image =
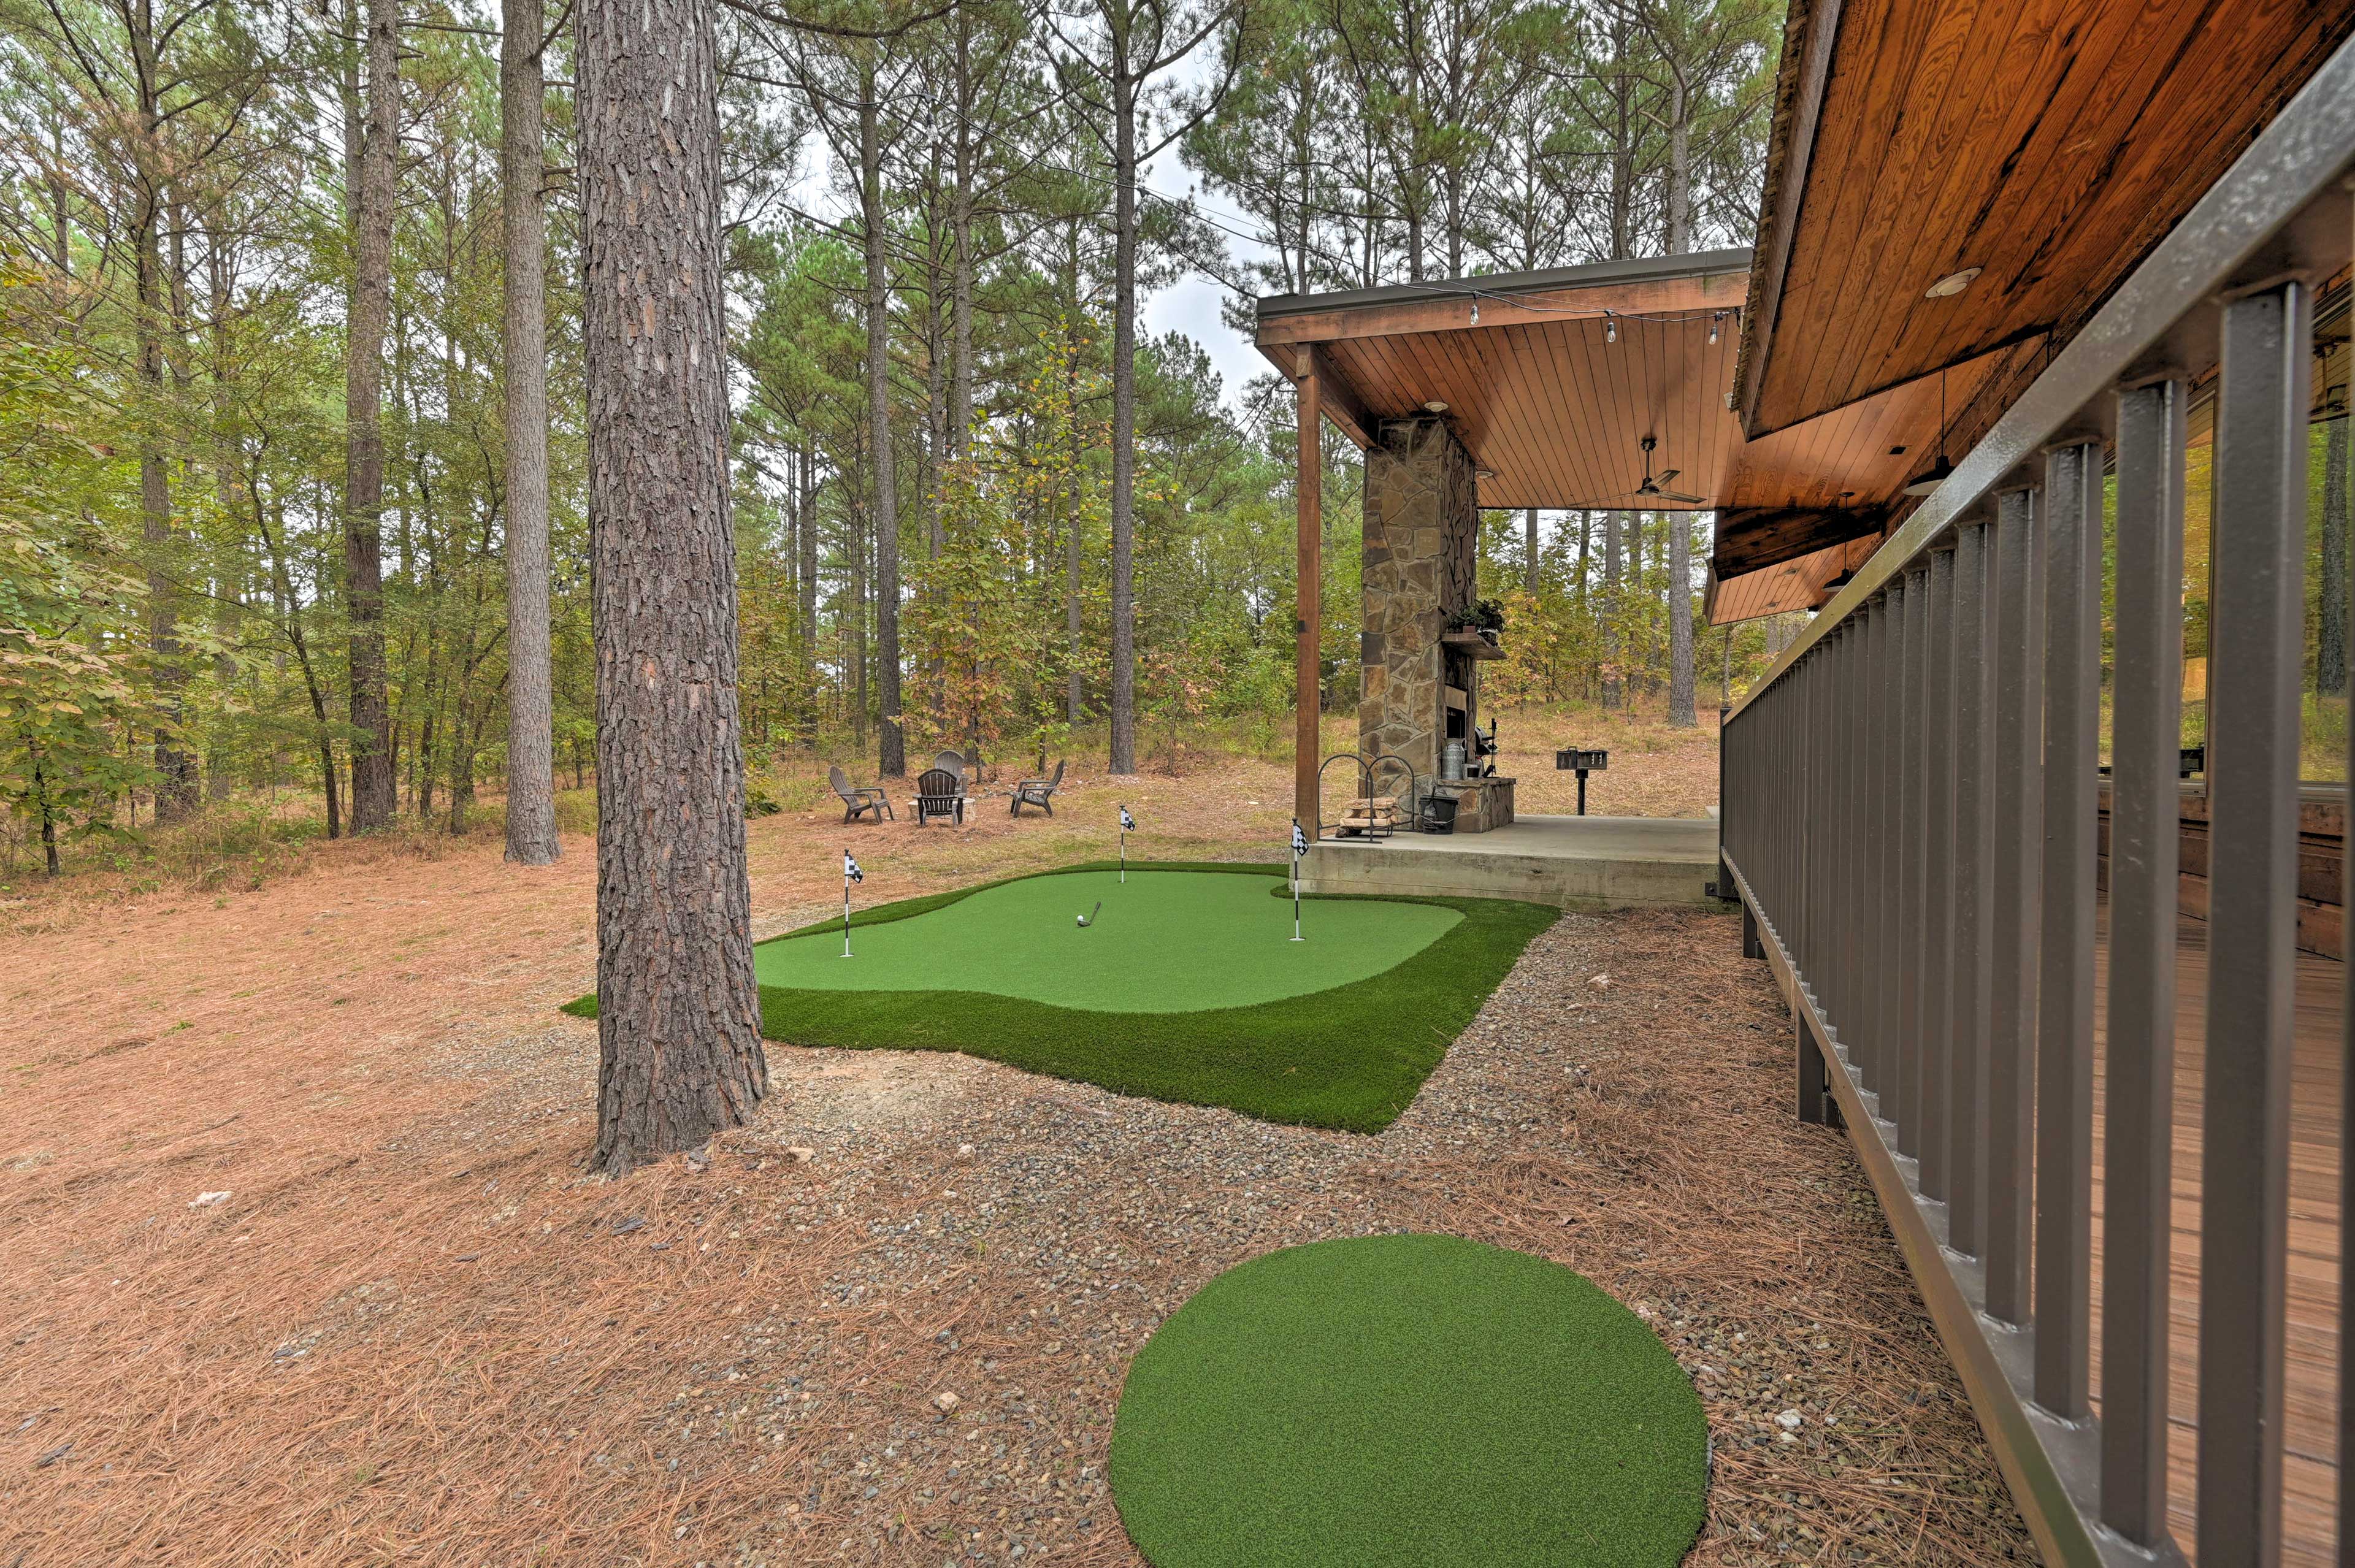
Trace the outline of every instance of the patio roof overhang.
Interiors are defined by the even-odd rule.
[[[1383,420],[1442,411],[1478,467],[1482,507],[1611,510],[1717,510],[1719,522],[1708,605],[1721,623],[1820,603],[1832,581],[1891,529],[1906,505],[1902,485],[1934,455],[1943,409],[2009,366],[2000,353],[1951,379],[1893,389],[1794,429],[1747,441],[1731,404],[1744,295],[1753,266],[1746,249],[1259,301],[1256,346],[1295,386],[1314,373],[1324,417],[1363,448]],[[1643,494],[1646,436],[1654,439],[1653,473],[1677,472],[1658,487],[1694,501]]]

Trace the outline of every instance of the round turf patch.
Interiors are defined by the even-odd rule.
[[[1108,1473],[1126,1532],[1155,1568],[1364,1568],[1412,1564],[1672,1568],[1692,1545],[1702,1519],[1708,1465],[1705,1420],[1697,1393],[1671,1354],[1639,1319],[1575,1272],[1536,1257],[1444,1235],[1396,1235],[1327,1242],[1277,1251],[1220,1275],[1167,1321],[1135,1359],[1118,1410]]]

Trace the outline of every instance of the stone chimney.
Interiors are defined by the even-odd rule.
[[[1467,737],[1476,714],[1476,664],[1448,650],[1440,640],[1448,615],[1472,603],[1475,593],[1478,516],[1475,464],[1442,417],[1419,415],[1380,421],[1376,443],[1366,454],[1363,534],[1363,632],[1359,748],[1365,755],[1391,752],[1412,766],[1426,789],[1439,775],[1442,752],[1451,733]]]

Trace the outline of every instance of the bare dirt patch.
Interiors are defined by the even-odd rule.
[[[593,979],[593,845],[570,838],[559,867],[523,872],[479,840],[428,861],[367,844],[321,849],[310,872],[250,893],[159,895],[35,912],[48,930],[2,937],[0,1072],[0,1562],[1133,1563],[1101,1471],[1121,1377],[1135,1346],[1207,1278],[1273,1245],[1378,1230],[1446,1229],[1559,1258],[1649,1315],[1709,1399],[1717,1468],[1699,1563],[2030,1561],[2030,1550],[1845,1143],[1789,1115],[1785,1022],[1762,966],[1742,963],[1731,922],[1709,915],[1572,917],[1540,940],[1399,1124],[1379,1139],[1266,1125],[1224,1112],[1132,1100],[962,1057],[772,1050],[773,1094],[755,1126],[616,1184],[580,1176],[592,1136],[596,1031],[550,1010]],[[986,804],[966,829],[844,827],[823,810],[753,823],[754,896],[763,934],[826,912],[838,896],[835,849],[854,847],[878,901],[1109,851],[1114,803],[1138,810],[1137,855],[1277,858],[1289,813],[1286,769],[1249,762],[1069,790],[1052,823]]]

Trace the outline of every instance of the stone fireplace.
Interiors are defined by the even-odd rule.
[[[1478,833],[1512,820],[1512,780],[1440,781],[1446,742],[1462,741],[1468,759],[1479,714],[1479,663],[1494,653],[1465,635],[1449,641],[1445,621],[1475,598],[1478,517],[1477,484],[1473,460],[1446,421],[1437,415],[1380,421],[1375,444],[1367,451],[1364,498],[1362,678],[1359,749],[1368,757],[1389,752],[1413,768],[1422,795],[1435,790],[1457,799],[1457,831]]]

